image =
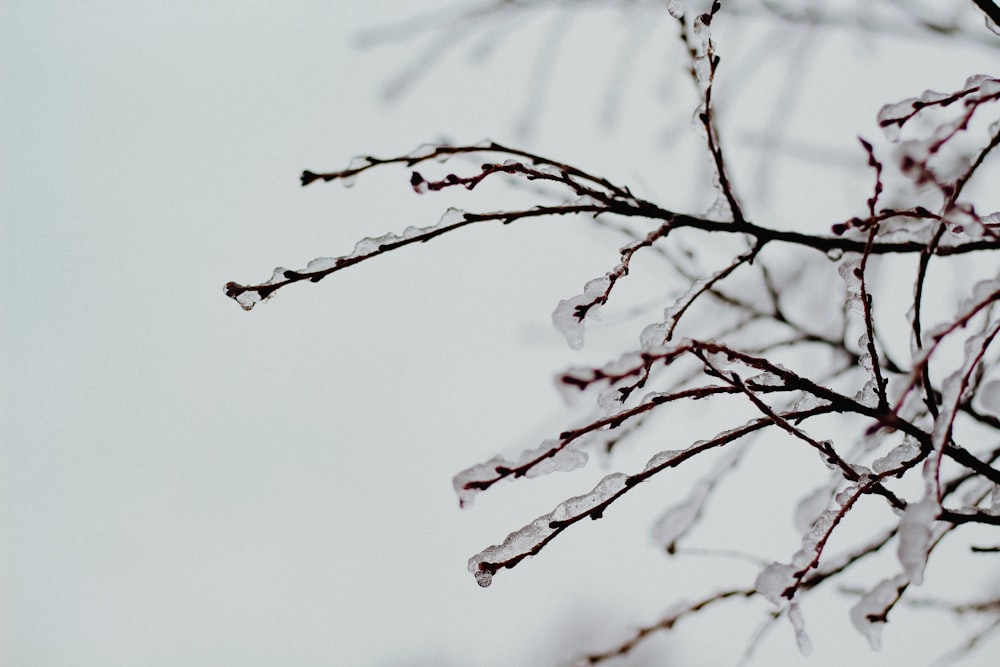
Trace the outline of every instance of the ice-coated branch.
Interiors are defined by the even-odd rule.
[[[620,188],[606,179],[594,175],[572,166],[523,150],[506,146],[487,139],[476,144],[462,145],[438,144],[427,144],[420,146],[407,154],[390,158],[379,158],[372,156],[356,156],[345,169],[339,171],[318,173],[307,170],[302,173],[301,180],[303,187],[320,179],[327,182],[334,181],[346,181],[349,186],[359,174],[374,168],[386,165],[399,164],[409,167],[428,161],[441,161],[457,155],[470,154],[498,154],[526,160],[531,164],[550,168],[606,189],[615,196],[622,197],[632,196],[626,189]]]
[[[826,463],[839,469],[844,478],[852,482],[861,482],[862,474],[853,466],[848,463],[836,450],[832,441],[827,440],[820,442],[811,437],[801,428],[792,424],[786,419],[775,413],[773,409],[748,388],[746,383],[735,372],[727,375],[720,372],[719,376],[730,382],[732,386],[742,391],[753,404],[778,427],[810,445],[822,455]],[[885,497],[893,507],[902,510],[907,504],[876,480],[872,485],[866,485],[865,492],[873,492]],[[711,363],[706,360],[706,364]]]
[[[639,340],[645,349],[652,349],[666,344],[671,340],[678,325],[685,312],[694,304],[697,299],[714,288],[719,283],[727,278],[737,269],[747,263],[751,263],[763,247],[763,243],[759,241],[746,252],[736,257],[730,264],[714,274],[704,279],[694,281],[687,292],[664,312],[664,322],[651,325],[644,329]]]
[[[631,260],[638,251],[651,246],[658,240],[665,239],[671,229],[671,223],[667,222],[649,233],[641,240],[623,247],[619,251],[621,259],[618,265],[602,277],[589,281],[586,285],[582,294],[567,300],[561,300],[552,315],[553,324],[562,332],[571,348],[580,349],[583,345],[583,324],[588,315],[593,315],[602,305],[606,304],[616,283],[628,274]]]
[[[726,445],[773,424],[771,419],[756,419],[736,428],[723,432],[708,440],[697,442],[680,451],[665,451],[651,458],[642,471],[629,475],[617,473],[606,476],[591,492],[565,501],[548,514],[539,517],[529,524],[507,536],[503,543],[491,546],[469,559],[469,570],[481,586],[488,587],[497,571],[512,568],[528,557],[536,555],[550,542],[568,528],[584,519],[601,519],[608,507],[638,485],[666,469],[678,466],[689,459],[706,451]],[[782,415],[785,419],[800,420],[832,411],[826,405],[807,410],[791,411]]]
[[[929,155],[934,153],[958,132],[966,128],[969,120],[979,106],[986,102],[995,101],[1000,90],[996,86],[1000,81],[979,74],[968,78],[962,89],[952,93],[943,93],[932,91],[926,91],[918,98],[909,98],[899,102],[884,105],[877,114],[878,124],[892,141],[899,138],[899,129],[926,109],[934,107],[947,107],[960,100],[964,100],[966,104],[966,112],[948,127],[948,131],[937,135],[930,145]]]
[[[930,336],[930,340],[922,342],[918,347],[921,351],[920,355],[915,359],[910,375],[893,408],[893,412],[897,414],[901,411],[907,394],[913,389],[925,372],[930,360],[945,339],[968,326],[973,319],[1000,301],[1000,282],[985,281],[978,284],[973,292],[973,297],[963,310],[951,322],[936,329]],[[933,411],[937,411],[936,406]]]
[[[598,431],[617,429],[633,418],[650,412],[659,406],[683,400],[698,400],[717,395],[736,393],[736,388],[721,386],[701,386],[671,393],[653,394],[641,403],[633,407],[594,421],[584,426],[561,433],[557,440],[546,441],[539,448],[525,451],[517,460],[510,460],[499,456],[465,470],[455,476],[453,482],[462,506],[469,505],[475,493],[486,490],[504,479],[528,476],[543,463],[554,461],[556,470],[568,470],[583,464],[578,456],[566,457],[563,452],[582,437]]]
[[[757,594],[757,590],[750,588],[739,588],[721,591],[707,596],[693,603],[679,603],[661,619],[653,624],[637,628],[631,637],[614,647],[602,652],[589,654],[581,657],[571,663],[575,667],[581,667],[599,664],[608,660],[626,655],[645,639],[655,633],[672,629],[676,624],[685,618],[727,600],[752,597]]]
[[[249,311],[258,303],[271,297],[273,293],[285,286],[304,281],[317,282],[334,273],[400,248],[417,243],[422,243],[471,224],[490,221],[498,221],[507,224],[517,220],[554,215],[567,215],[585,213],[595,214],[608,210],[604,206],[589,203],[580,205],[542,206],[529,209],[488,213],[471,213],[450,207],[436,225],[421,228],[410,226],[400,235],[389,233],[379,237],[363,239],[357,243],[352,253],[334,258],[320,258],[310,261],[304,269],[294,270],[279,267],[274,270],[270,279],[262,283],[246,285],[234,282],[225,284],[225,294],[238,302],[243,309]]]
[[[302,281],[317,282],[332,273],[402,247],[429,240],[476,222],[497,221],[508,224],[517,220],[556,215],[586,214],[595,215],[607,213],[669,222],[672,229],[688,228],[724,234],[747,234],[755,239],[755,254],[767,243],[785,243],[809,248],[825,253],[835,251],[854,253],[885,254],[916,254],[926,251],[926,245],[915,241],[867,243],[863,241],[842,237],[813,235],[764,227],[748,222],[737,225],[689,215],[676,214],[644,200],[628,196],[627,200],[613,199],[606,203],[595,202],[535,207],[524,209],[479,213],[450,209],[437,224],[430,227],[409,227],[402,235],[388,234],[382,237],[362,239],[351,254],[333,258],[314,259],[302,270],[291,270],[279,266],[268,281],[256,284],[243,284],[233,281],[226,283],[224,290],[227,296],[237,301],[247,311],[281,288]],[[974,241],[938,246],[933,254],[941,257],[1000,249],[1000,239],[979,239]],[[748,257],[735,263],[750,261]]]
[[[868,244],[854,275],[858,280],[859,296],[862,308],[865,330],[862,348],[861,361],[872,375],[879,409],[883,411],[887,409],[889,404],[887,393],[887,381],[882,372],[879,352],[876,346],[876,337],[873,313],[872,296],[867,286],[866,271],[867,265],[870,255],[870,249],[876,238],[880,227],[876,224],[869,230]],[[881,187],[877,187],[875,196],[869,201],[872,210]]]
[[[712,96],[714,83],[720,59],[716,52],[710,29],[711,23],[721,9],[722,2],[714,0],[709,11],[694,17],[691,29],[692,35],[688,34],[686,17],[682,13],[677,17],[680,24],[680,36],[688,52],[691,63],[689,71],[694,82],[702,94],[702,105],[698,112],[698,120],[702,124],[721,196],[725,201],[733,222],[741,225],[745,220],[741,204],[735,194],[721,145],[718,126],[715,120]]]
[[[1000,332],[1000,280],[990,262],[1000,247],[1000,215],[971,198],[989,190],[1000,133],[1000,122],[987,117],[1000,105],[1000,77],[975,75],[953,92],[927,92],[880,108],[875,120],[893,146],[887,150],[859,137],[875,182],[858,200],[854,218],[832,218],[821,208],[802,210],[807,225],[787,229],[764,214],[754,221],[750,207],[763,199],[737,189],[723,140],[731,129],[717,94],[725,74],[712,30],[720,20],[749,15],[821,27],[850,24],[901,34],[967,35],[966,24],[941,19],[924,3],[898,2],[843,11],[819,6],[805,10],[789,2],[689,2],[656,0],[657,18],[677,23],[698,98],[693,120],[711,173],[704,185],[716,198],[707,212],[683,210],[669,202],[674,193],[645,187],[646,199],[633,194],[632,188],[566,162],[488,140],[475,144],[428,144],[396,157],[357,156],[339,171],[301,173],[302,184],[337,181],[347,186],[372,169],[403,169],[402,191],[443,197],[480,189],[484,182],[514,184],[537,197],[538,204],[475,213],[451,208],[434,224],[361,240],[347,255],[312,260],[303,269],[276,268],[270,278],[256,284],[227,283],[225,292],[247,310],[291,283],[314,282],[364,261],[486,221],[506,224],[561,215],[628,235],[608,271],[586,280],[580,293],[559,301],[551,319],[573,349],[583,348],[585,321],[611,307],[647,255],[664,260],[668,271],[653,278],[653,295],[625,313],[643,318],[632,341],[609,357],[572,366],[557,378],[566,394],[596,393],[599,413],[519,454],[494,457],[460,471],[452,480],[461,506],[501,482],[583,467],[592,451],[611,448],[624,434],[647,430],[661,414],[679,420],[694,400],[714,408],[712,438],[696,441],[679,429],[667,435],[680,440],[650,457],[642,470],[609,473],[589,491],[565,500],[469,559],[468,569],[480,586],[489,586],[496,574],[538,554],[570,526],[604,517],[609,507],[636,487],[671,468],[689,471],[701,462],[715,464],[698,475],[680,501],[657,513],[653,539],[669,554],[711,515],[751,438],[780,431],[819,453],[825,482],[793,505],[800,546],[788,562],[772,562],[769,553],[752,587],[741,584],[676,607],[605,651],[582,656],[577,664],[596,664],[630,653],[642,640],[722,601],[759,595],[778,605],[769,618],[789,617],[803,652],[810,648],[800,601],[814,589],[838,580],[892,544],[897,564],[872,578],[849,613],[855,626],[875,648],[892,609],[920,583],[933,550],[960,525],[1000,526],[1000,445],[1000,372],[993,343]],[[482,0],[389,31],[401,36],[433,32],[432,50],[414,58],[406,72],[427,71],[439,40],[525,10],[550,9],[557,19],[576,5],[654,8],[653,1],[563,3],[557,0]],[[890,519],[834,546],[865,496],[878,496]],[[938,276],[954,268],[956,298],[942,299]],[[911,291],[885,279],[887,265],[900,272]],[[875,275],[876,256],[910,256],[912,262],[883,262]],[[995,3],[973,0],[989,17],[1000,15]],[[780,490],[789,472],[777,465],[772,483]],[[903,318],[892,310],[895,301],[913,307]],[[992,553],[996,546],[971,546],[975,553]],[[711,449],[721,454],[685,465]],[[449,172],[433,163],[456,162]]]

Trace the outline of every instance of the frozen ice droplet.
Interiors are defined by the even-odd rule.
[[[484,588],[488,587],[492,584],[493,574],[487,570],[479,569],[481,570],[477,570],[474,576],[478,585]]]
[[[842,249],[838,248],[830,248],[826,253],[827,258],[832,261],[838,261],[843,258],[844,253]]]
[[[236,296],[235,298],[241,307],[246,311],[250,311],[255,305],[261,301],[260,293],[255,290],[246,290]]]
[[[936,497],[930,496],[919,502],[910,503],[900,520],[898,532],[898,547],[897,554],[906,574],[911,582],[916,585],[922,584],[924,571],[933,535],[931,528],[939,509]]]
[[[682,0],[667,0],[667,11],[673,18],[678,19],[682,18],[683,16],[684,9]]]

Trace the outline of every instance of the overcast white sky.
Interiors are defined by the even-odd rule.
[[[298,186],[300,171],[341,169],[354,154],[398,154],[445,135],[467,143],[488,137],[537,149],[617,178],[674,206],[700,212],[708,200],[688,183],[707,172],[685,166],[692,101],[666,11],[629,18],[607,11],[565,26],[565,17],[546,14],[481,32],[452,50],[453,34],[359,50],[354,39],[364,28],[406,21],[417,10],[401,0],[259,2],[6,1],[0,9],[3,118],[0,194],[0,663],[7,665],[548,665],[582,648],[602,649],[683,597],[754,579],[756,565],[665,560],[649,543],[649,513],[631,520],[629,511],[684,495],[661,485],[606,518],[575,531],[482,591],[465,570],[466,558],[570,495],[585,492],[604,469],[505,487],[460,512],[450,483],[454,472],[499,452],[515,451],[557,434],[569,420],[549,378],[570,363],[605,359],[600,337],[581,355],[572,353],[548,323],[552,307],[615,264],[619,239],[565,220],[478,229],[383,258],[313,285],[295,286],[247,314],[221,293],[224,282],[265,280],[275,265],[298,267],[315,257],[348,253],[358,238],[433,223],[450,204],[483,211],[498,207],[502,191],[415,197],[404,168],[371,174],[348,191],[338,185]],[[825,123],[820,146],[853,148],[856,133],[874,134],[877,105],[999,69],[996,49],[903,51],[901,44],[817,37],[801,48],[815,58],[792,126],[806,138],[812,123]],[[907,615],[906,637],[886,632],[887,651],[876,656],[849,626],[845,601],[805,612],[817,633],[811,665],[876,665],[932,650],[935,615]],[[633,664],[657,664],[668,655],[701,655],[706,664],[733,664],[767,606],[759,600],[683,625],[680,640],[652,642]],[[830,220],[857,213],[842,201],[859,184],[833,166],[769,201],[775,216],[791,219],[802,202],[831,207]],[[750,66],[733,57],[732,99],[753,100],[756,88],[779,85],[784,63]],[[760,664],[800,664],[786,623],[760,649]],[[568,35],[551,83],[537,88],[531,71],[562,29]],[[758,32],[731,34],[734,53],[765,54],[774,47]],[[400,74],[414,85],[388,104],[383,92]],[[744,171],[749,175],[761,157],[744,136]],[[537,126],[525,128],[525,110],[541,109]],[[633,41],[641,47],[630,65],[621,46]],[[608,94],[622,101],[615,115],[604,106]],[[421,76],[438,50],[443,63]]]

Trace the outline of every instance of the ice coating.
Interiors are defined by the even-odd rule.
[[[920,455],[920,448],[918,443],[910,436],[906,436],[903,441],[884,456],[877,459],[873,462],[872,467],[875,472],[881,474],[894,469],[898,468],[903,464],[914,459]]]
[[[674,19],[680,19],[683,17],[684,9],[682,0],[667,0],[667,11]]]
[[[595,317],[611,285],[611,280],[609,275],[586,282],[583,293],[567,300],[561,300],[552,314],[552,321],[558,331],[563,334],[569,346],[575,350],[582,349],[584,342],[584,320],[588,317]]]
[[[627,475],[620,473],[613,473],[604,477],[590,493],[568,499],[557,506],[548,516],[550,521],[565,521],[587,513],[625,488]]]
[[[847,304],[849,309],[858,313],[863,313],[863,305],[861,301],[861,263],[860,259],[849,259],[841,262],[837,269],[846,286],[848,299]]]
[[[839,509],[852,503],[857,495],[859,486],[870,482],[871,471],[863,466],[856,465],[852,465],[851,468],[860,478],[858,484],[849,485],[834,496],[834,502]]]
[[[835,478],[833,482],[826,484],[816,489],[801,499],[796,506],[794,517],[794,525],[797,530],[804,533],[812,528],[817,516],[826,508],[834,494],[837,480]]]
[[[703,212],[703,217],[709,220],[720,222],[731,221],[733,217],[732,209],[720,183],[717,178],[714,185],[715,191],[715,197],[712,204]]]
[[[901,168],[904,173],[909,173],[913,177],[919,178],[932,154],[929,142],[925,139],[915,139],[902,142],[899,145],[898,154],[901,160]],[[931,139],[942,139],[949,134],[952,128],[948,125],[943,125],[936,130],[936,134]]]
[[[270,297],[277,288],[294,281],[305,279],[316,281],[341,268],[375,256],[397,246],[432,238],[446,230],[468,223],[466,214],[462,209],[448,208],[435,225],[424,227],[408,226],[402,235],[388,233],[378,237],[367,237],[358,241],[350,254],[338,257],[324,257],[311,260],[303,270],[291,270],[284,267],[277,267],[267,281],[257,285],[246,286],[233,283],[226,284],[226,293],[236,300],[244,310],[249,311],[258,303]]]
[[[462,507],[467,507],[481,490],[474,485],[478,482],[496,480],[501,476],[500,472],[527,468],[521,474],[528,477],[534,477],[552,472],[566,472],[578,469],[588,462],[588,455],[575,447],[564,447],[559,440],[546,440],[536,448],[524,450],[517,458],[509,459],[498,455],[485,462],[474,465],[458,473],[453,479],[453,485]]]
[[[696,295],[708,284],[710,278],[704,278],[693,282],[685,294],[678,298],[674,303],[664,311],[664,321],[651,324],[644,328],[640,335],[640,343],[644,350],[664,345],[671,333],[671,326],[675,320],[692,299]]]
[[[924,104],[931,104],[940,102],[950,97],[950,93],[943,93],[931,90],[926,90],[919,96],[919,101]]]
[[[488,587],[492,582],[492,575],[488,569],[480,566],[491,563],[502,563],[529,552],[552,535],[556,530],[550,526],[550,516],[546,515],[536,519],[520,529],[509,534],[502,544],[490,546],[471,558],[468,563],[468,569],[474,576],[481,587]]]
[[[816,566],[825,541],[843,516],[846,508],[855,502],[860,494],[858,485],[850,484],[834,497],[834,508],[822,511],[810,523],[808,531],[803,535],[799,549],[793,556],[789,564],[772,563],[759,574],[755,586],[757,590],[774,604],[779,605],[783,597],[781,593],[790,588],[794,588],[806,571]]]
[[[870,373],[874,371],[874,361],[870,352],[869,351],[869,344],[870,340],[867,331],[860,335],[857,342],[859,353],[859,363],[864,369]]]
[[[536,519],[520,529],[509,534],[502,544],[488,547],[468,560],[468,569],[474,576],[480,586],[487,587],[492,583],[492,573],[497,567],[530,554],[539,548],[559,530],[559,524],[586,515],[621,492],[626,486],[628,476],[622,473],[613,473],[604,477],[590,493],[571,498],[561,503],[551,512]]]
[[[696,79],[703,93],[708,89],[712,80],[712,65],[708,55],[712,48],[711,33],[705,14],[699,14],[692,23],[693,34],[699,41],[698,53],[692,64]]]
[[[859,360],[859,364],[866,372],[868,379],[859,391],[853,396],[854,400],[868,407],[876,407],[879,403],[879,388],[874,371],[874,362],[870,349],[870,332],[867,325],[857,341]],[[838,273],[845,282],[846,290],[846,302],[847,310],[854,312],[863,316],[865,311],[862,293],[862,271],[860,258],[842,261],[838,268]]]
[[[970,89],[979,87],[983,83],[993,78],[989,75],[985,74],[978,74],[967,77],[962,88],[966,89]]]
[[[645,349],[650,349],[662,345],[668,333],[668,328],[666,323],[653,323],[644,328],[640,335],[640,344]]]
[[[894,142],[898,141],[901,124],[921,108],[930,105],[938,103],[949,98],[952,94],[938,92],[926,89],[918,98],[908,98],[896,103],[888,104],[881,107],[876,117],[878,122],[889,141]],[[977,84],[970,85],[971,77],[966,83],[967,88]]]
[[[873,650],[880,650],[882,643],[882,631],[885,624],[884,616],[886,611],[895,601],[901,589],[907,585],[908,581],[904,575],[897,576],[882,581],[862,597],[850,610],[850,616],[852,623],[857,630],[867,638],[870,646]]]
[[[323,258],[317,258],[308,262],[306,269],[309,272],[314,272],[325,271],[334,268],[338,259],[325,257]]]
[[[839,462],[829,457],[823,457],[823,463],[829,470],[840,473],[842,474],[843,470]],[[833,449],[834,444],[832,440],[827,439],[820,442],[828,451]]]
[[[914,102],[917,102],[917,98],[909,98],[896,103],[883,105],[878,112],[876,116],[877,121],[886,137],[889,141],[894,143],[898,141],[900,132],[900,126],[904,119],[914,112]]]
[[[932,496],[908,505],[899,523],[897,555],[906,575],[913,584],[920,585],[923,581],[923,574],[932,540],[932,525],[940,509],[937,500]]]
[[[970,296],[964,299],[960,305],[960,311],[971,311],[981,304],[989,302],[992,298],[994,293],[1000,290],[1000,280],[996,279],[988,279],[977,282],[973,287]]]
[[[368,156],[359,155],[351,158],[346,169],[347,171],[360,170],[369,167],[375,162],[372,157]]]
[[[962,365],[945,379],[942,386],[939,414],[936,416],[931,434],[932,450],[923,469],[924,478],[929,495],[935,492],[939,484],[938,471],[941,454],[944,450],[952,433],[952,428],[956,413],[969,388],[968,381],[986,350],[1000,331],[1000,321],[995,321],[990,323],[987,329],[967,338],[964,344],[963,359]],[[988,295],[975,303],[988,304],[993,302],[993,298]],[[974,290],[974,295],[978,295],[980,290],[987,291],[980,282]],[[973,312],[978,306],[974,304],[968,312]],[[928,348],[927,355],[934,349]]]
[[[234,297],[244,311],[249,311],[258,303],[263,299],[258,292],[249,290],[241,293]]]
[[[648,472],[652,470],[658,469],[664,466],[670,461],[676,458],[685,451],[667,450],[658,453],[651,457],[644,468],[644,472]]]
[[[793,407],[793,411],[807,411],[822,406],[829,405],[829,401],[821,398],[810,392],[803,391],[800,398],[798,398]]]
[[[1000,80],[988,77],[979,85],[978,99],[983,99],[995,96],[1000,92]]]
[[[747,380],[747,384],[758,387],[779,387],[785,384],[781,377],[770,371],[766,371],[751,377]]]
[[[794,568],[788,564],[773,562],[761,571],[756,578],[754,588],[776,607],[781,607],[785,599],[782,592],[795,585]]]
[[[612,414],[622,409],[625,400],[618,386],[612,385],[599,392],[596,401],[598,407],[607,415]]]
[[[874,408],[878,406],[878,399],[877,384],[874,378],[870,378],[853,397],[853,400],[869,408]]]
[[[811,528],[802,538],[800,549],[792,556],[791,565],[798,570],[806,568],[815,559],[820,542],[825,539],[839,518],[839,508],[826,510],[820,513],[813,522]]]
[[[453,477],[453,486],[459,499],[459,503],[461,507],[471,506],[473,500],[480,490],[469,486],[470,483],[495,477],[497,467],[509,466],[510,461],[500,456],[496,456],[487,461],[470,467],[460,472]]]
[[[543,460],[528,470],[525,477],[532,478],[555,472],[568,472],[579,469],[585,466],[589,459],[588,453],[580,450],[575,443],[558,450],[554,455]],[[543,443],[539,450],[558,448],[560,444],[557,440],[548,440]]]
[[[639,369],[643,368],[643,358],[639,353],[629,352],[597,369],[586,367],[573,367],[564,372],[561,376],[561,384],[583,387],[588,387],[594,384],[609,385],[614,385],[623,378],[636,377]]]
[[[420,161],[428,159],[436,153],[442,146],[438,144],[430,143],[422,143],[406,155],[406,157],[414,161]],[[448,155],[438,156],[447,159]]]

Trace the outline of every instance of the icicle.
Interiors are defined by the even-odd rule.
[[[592,491],[586,494],[568,499],[557,506],[548,516],[550,521],[565,521],[587,513],[597,506],[604,502],[624,488],[627,477],[624,473],[614,473],[604,477]]]
[[[812,644],[805,630],[805,621],[798,602],[793,600],[790,604],[788,610],[788,617],[793,627],[797,644],[801,654],[808,657],[812,651]]]
[[[939,505],[934,497],[927,497],[921,501],[910,503],[900,519],[898,533],[898,558],[906,574],[911,582],[916,585],[920,585],[923,581],[923,575],[932,539],[932,525],[939,510]]]

